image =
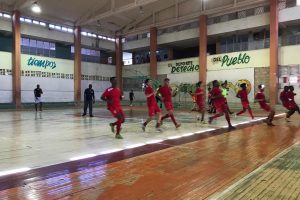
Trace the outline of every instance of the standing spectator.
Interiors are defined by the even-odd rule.
[[[133,90],[131,90],[129,94],[130,104],[130,106],[133,106],[133,101],[135,97],[134,94]]]
[[[39,84],[37,84],[37,88],[35,89],[34,89],[35,105],[35,109],[37,113],[38,109],[38,103],[40,106],[40,113],[42,110],[42,100],[41,96],[43,93],[42,89],[41,89]]]
[[[87,114],[87,107],[89,107],[89,113],[90,117],[94,117],[93,114],[93,104],[95,103],[95,99],[94,90],[92,88],[92,84],[89,84],[89,88],[86,89],[84,93],[84,113],[81,115],[84,116]]]

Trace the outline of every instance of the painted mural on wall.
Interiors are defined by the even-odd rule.
[[[171,74],[178,73],[185,73],[190,72],[188,73],[194,72],[198,72],[199,70],[199,63],[194,63],[194,61],[190,60],[186,61],[184,61],[172,63],[168,63],[168,66],[171,70]]]
[[[182,83],[178,84],[171,84],[171,86],[173,90],[173,95],[175,96],[180,93],[178,92],[185,93],[194,92],[196,89],[196,84],[188,83]],[[235,82],[227,82],[227,88],[237,94],[240,89],[241,89],[240,86],[241,84],[245,83],[247,87],[247,92],[248,94],[251,92],[252,88],[251,82],[249,80],[245,79],[241,79]],[[206,87],[206,89],[211,88],[212,88],[212,82],[209,82]],[[220,80],[219,83],[221,85],[225,82]]]

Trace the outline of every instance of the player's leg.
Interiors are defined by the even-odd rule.
[[[85,116],[87,114],[87,110],[88,104],[86,99],[84,102],[84,111],[82,115],[83,116]]]

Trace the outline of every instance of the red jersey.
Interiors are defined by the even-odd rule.
[[[267,106],[268,106],[266,102],[265,96],[263,92],[258,92],[255,97],[256,101],[257,99],[259,103],[262,108],[266,107]]]
[[[288,96],[288,92],[284,91],[283,90],[280,94],[280,100],[282,101],[282,105],[286,107],[287,106],[289,101]]]
[[[172,88],[168,86],[164,85],[166,86],[162,86],[159,90],[159,92],[163,98],[163,101],[166,102],[172,102]]]
[[[150,106],[154,106],[156,103],[155,97],[154,93],[155,95],[153,88],[149,86],[147,86],[145,90],[145,94],[146,96],[152,94],[151,96],[147,97],[147,103],[148,107]]]
[[[239,96],[241,100],[242,103],[249,103],[248,98],[248,94],[246,90],[240,90],[237,94],[237,96]]]
[[[108,109],[113,108],[120,108],[121,106],[121,105],[120,101],[122,97],[122,93],[120,89],[119,88],[115,88],[109,87],[111,88],[106,89],[104,93],[102,94],[101,98],[103,98],[107,100],[107,107]]]
[[[294,98],[296,94],[292,91],[288,91],[287,93],[287,97],[289,101],[293,101],[294,103]]]
[[[196,97],[196,101],[199,105],[199,103],[203,103],[204,99],[203,96],[204,98],[204,94],[203,89],[199,88],[197,88],[195,92]]]
[[[216,98],[213,98],[214,103],[215,107],[219,107],[224,105],[222,104],[225,104],[225,99],[223,95],[222,94],[222,90],[220,88],[216,87],[215,87],[211,90],[210,94],[211,92],[212,97],[220,96]]]

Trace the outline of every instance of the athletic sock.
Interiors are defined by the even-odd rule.
[[[174,124],[175,125],[177,125],[177,123],[173,114],[171,115],[170,116],[170,117],[172,121]]]
[[[233,126],[231,124],[230,118],[228,113],[225,113],[225,118],[229,126]]]

